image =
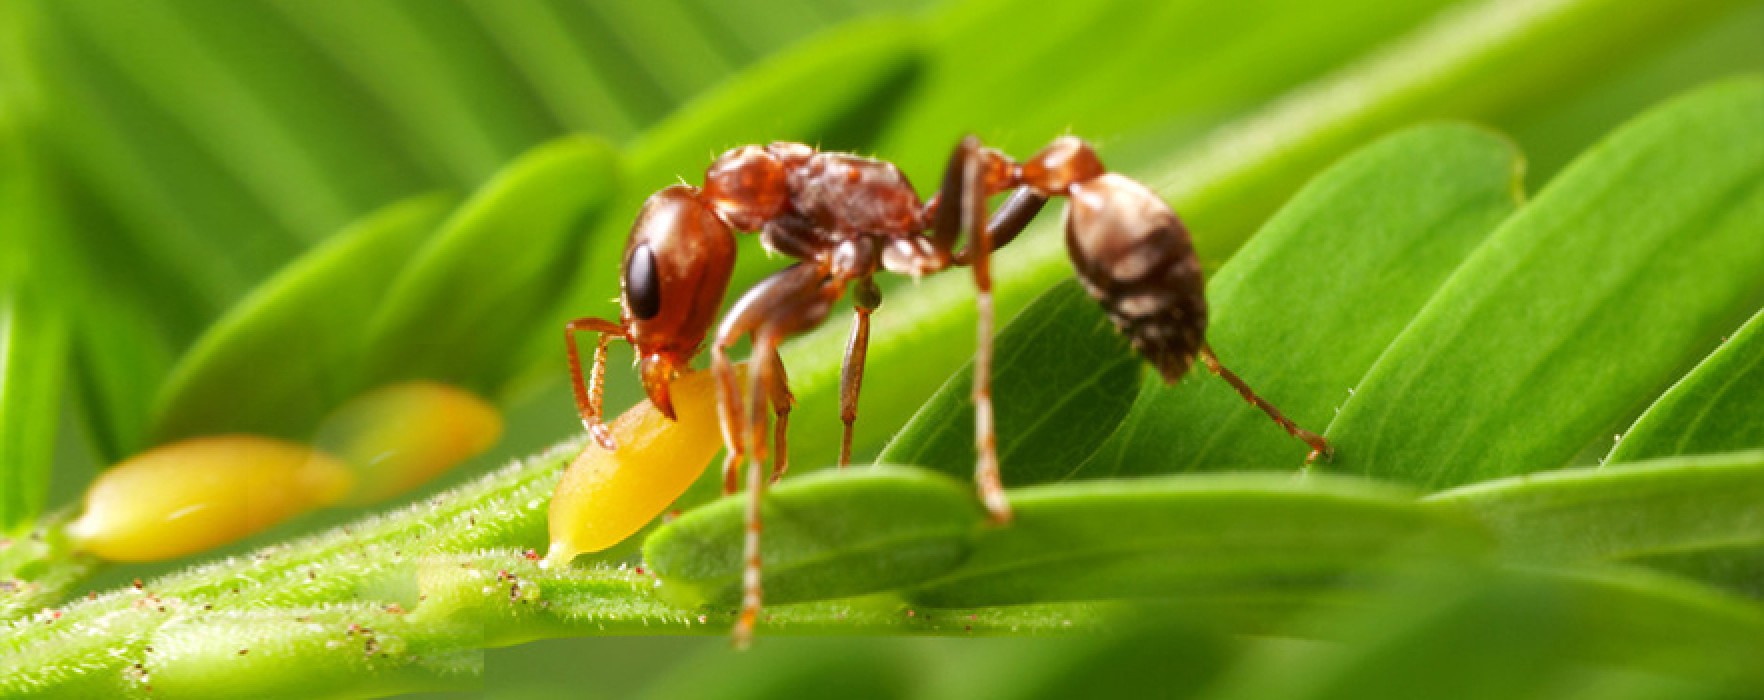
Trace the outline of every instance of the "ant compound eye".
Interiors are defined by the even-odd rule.
[[[627,306],[631,314],[638,320],[646,320],[654,318],[661,310],[661,295],[654,254],[646,243],[634,247],[626,265],[623,286]]]

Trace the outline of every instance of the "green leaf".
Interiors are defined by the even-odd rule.
[[[964,130],[976,130],[990,144],[1024,158],[1062,133],[1073,133],[1114,147],[1105,151],[1142,166],[1147,156],[1167,153],[1170,144],[1188,140],[1265,100],[1337,68],[1364,51],[1425,21],[1447,2],[1383,3],[1365,0],[1332,3],[1329,7],[1291,0],[1254,0],[1248,4],[1097,2],[1048,4],[1028,13],[1016,2],[989,1],[951,3],[940,9],[926,30],[927,70],[877,147],[923,184],[935,184],[951,148]],[[1144,136],[1148,130],[1160,131],[1150,149],[1120,142]],[[1351,15],[1353,22],[1333,21]]]
[[[1411,548],[1434,557],[1464,557],[1480,550],[1480,538],[1458,521],[1424,508],[1391,487],[1356,479],[1247,473],[1072,482],[1015,490],[1010,495],[1016,519],[1007,526],[984,530],[966,561],[957,569],[912,592],[913,599],[938,606],[1010,605],[1028,602],[1130,597],[1215,598],[1230,600],[1318,599],[1379,565],[1380,558]]]
[[[1261,110],[1211,134],[1204,141],[1169,158],[1154,179],[1171,199],[1186,206],[1180,210],[1197,234],[1196,245],[1203,260],[1221,260],[1254,231],[1258,222],[1311,174],[1350,148],[1421,117],[1452,117],[1502,121],[1547,110],[1578,86],[1610,73],[1614,65],[1734,3],[1729,0],[1707,0],[1669,5],[1638,5],[1625,0],[1495,0],[1446,9],[1416,29],[1371,51],[1337,72],[1288,93]]]
[[[599,134],[615,142],[622,142],[638,131],[645,118],[612,84],[613,78],[603,66],[596,65],[587,54],[591,50],[572,35],[561,20],[562,10],[540,2],[509,2],[497,0],[477,0],[463,4],[478,20],[512,65],[534,88],[537,95],[564,126],[573,131]]]
[[[93,236],[116,250],[95,250],[98,259],[152,279],[165,304],[186,304],[188,313],[203,318],[219,312],[298,249],[294,238],[264,213],[249,190],[215,166],[213,152],[193,142],[196,138],[145,96],[75,23],[76,4],[12,3],[40,31],[30,36],[38,62],[34,70],[54,76],[37,78],[46,89],[40,135],[64,156],[67,173],[80,177],[69,189],[80,196]],[[230,207],[189,207],[183,203],[205,201],[249,203]],[[124,261],[114,260],[121,251],[135,254]]]
[[[497,384],[508,372],[510,338],[522,335],[572,277],[583,236],[614,190],[618,157],[602,140],[588,137],[570,137],[536,149],[513,163],[462,205],[400,273],[369,327],[363,383],[370,385],[394,379],[428,378],[452,381],[482,391]]]
[[[1635,571],[1581,572],[1461,569],[1444,571],[1419,585],[1393,591],[1378,608],[1335,611],[1323,615],[1313,627],[1331,631],[1338,644],[1283,648],[1266,646],[1253,650],[1205,697],[1274,699],[1323,698],[1412,698],[1419,694],[1442,698],[1561,698],[1566,689],[1585,688],[1600,670],[1659,673],[1703,690],[1755,688],[1761,678],[1754,660],[1764,645],[1764,612],[1756,606],[1689,583]]]
[[[204,102],[176,102],[171,109],[194,130],[221,113],[240,123],[229,128],[238,132],[263,134],[281,149],[297,149],[298,154],[276,153],[285,168],[305,161],[306,177],[322,178],[325,182],[281,181],[261,175],[271,196],[264,204],[274,208],[300,206],[300,185],[331,190],[339,205],[333,215],[315,220],[310,228],[294,232],[304,241],[319,241],[387,202],[447,186],[461,186],[427,163],[433,151],[408,139],[409,130],[342,69],[286,24],[269,3],[236,3],[225,0],[193,0],[168,6],[166,22],[183,26],[157,43],[176,41],[189,45],[155,50],[154,45],[127,42],[118,48],[155,70],[142,71],[148,81],[193,80],[198,86],[226,93],[206,96]],[[230,131],[207,133],[224,147],[247,141],[224,138]],[[153,54],[170,49],[188,64],[180,66]]]
[[[593,6],[592,12],[605,30],[636,46],[668,46],[667,50],[638,51],[633,56],[639,64],[632,68],[651,76],[663,94],[678,102],[683,102],[711,86],[720,78],[733,71],[728,58],[717,50],[711,39],[716,30],[695,21],[688,9],[675,2],[619,3]]]
[[[1726,452],[1764,447],[1764,406],[1757,397],[1764,396],[1764,311],[1760,311],[1691,371],[1652,404],[1621,437],[1605,462],[1618,463],[1672,455]]]
[[[1764,215],[1764,140],[1754,137],[1764,114],[1764,80],[1739,80],[1696,91],[1637,118],[1577,161],[1480,247],[1381,356],[1328,431],[1339,445],[1336,466],[1350,471],[1439,487],[1564,464],[1629,418],[1764,299],[1764,252],[1755,223]]]
[[[1114,431],[1137,395],[1142,362],[1075,280],[1069,280],[1045,293],[995,339],[993,392],[999,459],[1011,486],[1066,479]],[[972,369],[971,363],[953,375],[892,440],[877,460],[882,463],[922,465],[967,479],[976,462],[974,407],[971,399]]]
[[[28,294],[22,287],[0,286],[0,537],[36,516],[43,509],[54,461],[54,448],[61,416],[61,395],[69,330],[61,311]]]
[[[843,597],[909,586],[952,569],[967,554],[969,542],[983,518],[969,488],[935,473],[896,468],[868,468],[859,470],[820,473],[783,482],[768,492],[761,510],[764,529],[761,552],[766,600],[780,603]],[[746,496],[738,494],[692,511],[656,530],[644,543],[644,558],[661,579],[665,597],[684,606],[731,603],[740,600]]]
[[[306,143],[295,134],[288,115],[272,109],[237,73],[237,67],[218,60],[204,46],[200,36],[174,6],[86,2],[63,3],[57,6],[72,29],[98,52],[94,58],[115,68],[119,77],[138,89],[145,108],[163,113],[189,134],[191,151],[221,177],[236,179],[245,197],[241,201],[279,234],[295,240],[319,238],[347,221],[349,207],[337,181],[330,179],[315,155],[324,149],[317,143]],[[157,50],[144,52],[132,38],[145,34],[156,37]]]
[[[1469,252],[1518,206],[1522,160],[1510,143],[1496,134],[1464,125],[1432,125],[1405,130],[1356,151],[1314,178],[1209,282],[1208,293],[1212,316],[1207,338],[1225,364],[1299,425],[1320,433],[1361,377]],[[1307,450],[1202,367],[1176,386],[1164,386],[1158,377],[1149,375],[1129,418],[1086,468],[1090,474],[1124,474],[1231,467],[1265,468],[1298,465]]]
[[[682,667],[695,669],[691,674],[662,674],[639,695],[644,700],[662,700],[690,697],[702,700],[761,700],[785,697],[836,697],[845,700],[896,700],[917,696],[923,670],[920,659],[899,645],[877,638],[826,637],[809,639],[768,638],[764,643],[738,653],[712,646],[681,661]],[[714,684],[703,683],[704,678],[718,678]]]
[[[328,4],[280,2],[269,4],[281,20],[370,94],[368,102],[388,109],[401,129],[385,135],[410,142],[409,151],[426,158],[454,184],[474,183],[493,174],[503,160],[557,133],[492,57],[491,48],[454,6],[431,7],[427,13],[406,2]]]
[[[1679,457],[1619,466],[1561,470],[1488,481],[1435,494],[1425,499],[1431,505],[1467,513],[1490,529],[1506,555],[1521,561],[1562,565],[1595,561],[1618,561],[1657,554],[1698,551],[1737,545],[1764,545],[1764,513],[1757,505],[1764,500],[1764,450],[1729,454]]]
[[[1192,619],[1206,617],[1191,610],[1173,611],[1136,605],[1109,620],[1104,629],[1055,644],[1023,645],[982,681],[988,696],[998,698],[1043,698],[1049,700],[1084,697],[1156,697],[1171,700],[1196,697],[1214,684],[1239,651],[1233,639]]]
[[[405,260],[428,238],[456,202],[455,197],[435,195],[394,203],[364,218],[278,273],[216,322],[181,360],[159,392],[152,433],[155,444],[193,436],[240,432],[309,440],[322,417],[361,388],[355,384],[362,351],[356,330],[379,306]]]
[[[1706,583],[1755,600],[1764,600],[1764,541],[1736,541],[1702,548],[1693,548],[1678,550],[1662,550],[1634,555],[1627,558],[1626,563]]]

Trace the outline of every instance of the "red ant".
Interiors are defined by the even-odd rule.
[[[1187,233],[1170,208],[1146,186],[1105,169],[1091,147],[1076,137],[1062,137],[1022,164],[968,136],[952,154],[939,193],[925,204],[894,164],[791,142],[743,146],[724,153],[707,169],[704,187],[670,186],[649,197],[633,227],[622,262],[620,321],[586,318],[568,323],[566,337],[577,405],[589,433],[608,450],[615,446],[600,416],[608,342],[619,337],[636,347],[644,389],[657,409],[673,418],[668,383],[696,356],[724,297],[734,263],[736,231],[758,231],[763,245],[800,261],[770,276],[745,293],[726,313],[710,351],[727,454],[723,466],[725,493],[734,493],[743,454],[749,457],[743,604],[735,632],[738,645],[750,639],[760,604],[760,504],[765,484],[767,407],[776,413],[774,480],[785,471],[785,428],[793,400],[777,350],[784,338],[821,324],[848,287],[854,289],[855,321],[841,371],[842,467],[848,463],[869,334],[869,318],[882,299],[872,277],[881,270],[918,277],[954,266],[971,266],[978,290],[978,343],[973,376],[977,449],[976,482],[983,502],[997,523],[1012,518],[998,470],[990,388],[992,317],[990,252],[1011,242],[1054,195],[1069,197],[1065,240],[1080,280],[1118,328],[1170,384],[1184,375],[1197,357],[1283,428],[1312,447],[1307,462],[1331,451],[1324,439],[1293,424],[1220,363],[1204,339],[1207,316],[1202,273]],[[753,339],[746,406],[726,351],[744,335]],[[574,332],[599,332],[590,381],[584,386]],[[988,218],[987,199],[1007,191],[1011,192]],[[966,246],[955,248],[962,230],[970,233]]]

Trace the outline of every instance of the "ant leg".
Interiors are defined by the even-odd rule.
[[[727,450],[723,467],[725,495],[734,493],[738,486],[738,468],[747,449],[758,449],[758,445],[745,440],[744,433],[750,421],[763,421],[763,417],[745,415],[742,404],[742,396],[735,371],[726,352],[744,335],[755,334],[762,329],[784,322],[805,326],[818,322],[825,315],[825,304],[815,309],[800,306],[805,297],[812,298],[823,284],[825,273],[820,267],[804,263],[798,263],[773,274],[752,287],[734,303],[724,317],[711,348],[712,358],[711,369],[717,380],[719,416]],[[769,391],[770,383],[753,385]],[[789,332],[791,328],[780,326],[777,333]],[[754,360],[763,358],[755,353]],[[749,373],[757,369],[750,366]]]
[[[1302,428],[1283,415],[1278,409],[1255,393],[1244,381],[1220,362],[1209,345],[1203,344],[1199,355],[1209,370],[1229,383],[1246,401],[1260,409],[1291,435],[1305,442],[1312,448],[1305,462],[1310,465],[1320,457],[1326,458],[1332,455],[1332,449],[1323,437]]]
[[[992,240],[991,250],[997,250],[1011,243],[1043,209],[1049,198],[1030,187],[1024,186],[1016,189],[993,213],[988,225]],[[971,265],[972,245],[958,252],[955,256],[956,264]]]
[[[982,167],[985,163],[978,139],[970,135],[958,145],[959,189],[940,206],[939,227],[953,214],[970,233],[969,247],[976,251],[972,263],[976,287],[977,341],[972,384],[976,423],[976,481],[982,500],[995,522],[1008,522],[1012,515],[1001,481],[997,453],[994,413],[990,388],[994,313],[990,264],[990,253],[993,245],[986,219],[986,192],[984,188]]]
[[[587,431],[601,446],[609,450],[615,450],[616,446],[609,429],[602,421],[602,400],[604,389],[606,358],[609,341],[614,338],[628,339],[625,329],[620,325],[603,319],[581,318],[570,321],[566,326],[565,335],[573,389],[578,410]],[[588,383],[584,385],[575,335],[578,331],[599,332],[599,336],[593,361],[592,371]]]
[[[727,356],[727,344],[720,338],[712,347],[711,371],[716,382],[719,423],[725,443],[725,455],[722,468],[724,496],[734,494],[738,487],[738,467],[744,455],[744,449],[741,437],[745,417],[740,405],[741,398],[736,373]]]
[[[854,301],[854,322],[841,369],[841,418],[844,425],[838,466],[843,468],[849,465],[859,396],[866,362],[870,323],[870,314],[881,304],[881,292],[870,277],[866,277],[858,281]]]
[[[753,337],[749,374],[748,412],[739,422],[724,422],[725,440],[744,441],[748,449],[746,526],[742,605],[733,634],[736,647],[750,645],[761,604],[761,505],[768,480],[761,467],[765,459],[766,408],[769,401],[777,408],[787,408],[790,399],[777,349],[782,338],[822,322],[843,289],[843,281],[833,279],[826,268],[800,262],[765,279],[741,297],[725,316],[713,348],[726,366],[726,349],[744,334]],[[731,370],[719,398],[727,414],[740,411],[740,395],[733,389],[736,381]]]
[[[963,138],[953,153],[945,172],[943,185],[937,196],[931,235],[932,244],[939,251],[950,251],[963,228],[971,231],[966,250],[973,251],[971,261],[976,285],[977,339],[973,378],[973,399],[975,406],[977,456],[975,478],[978,491],[994,522],[1008,522],[1012,516],[999,473],[990,385],[994,313],[991,292],[990,254],[993,244],[986,215],[988,185],[1001,189],[1017,184],[1008,172],[1017,170],[996,153],[983,150],[978,139],[971,135]],[[1003,177],[988,178],[989,170],[1006,173]]]
[[[787,373],[780,357],[775,351],[772,355],[773,373],[768,384],[768,392],[777,423],[774,430],[772,456],[773,461],[772,482],[780,479],[787,469],[787,460],[786,437],[788,418],[796,400],[789,390]]]
[[[765,421],[764,417],[770,386],[779,379],[773,371],[782,364],[777,359],[778,336],[769,326],[755,333],[750,368],[750,415],[754,420],[749,425],[750,463],[747,468],[747,497],[745,514],[744,561],[742,582],[743,590],[741,607],[733,633],[735,648],[744,649],[751,645],[763,599],[761,559],[762,504],[768,480],[761,468],[764,458]]]

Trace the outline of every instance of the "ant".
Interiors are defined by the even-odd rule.
[[[725,494],[736,492],[739,462],[749,458],[743,603],[734,633],[738,646],[749,643],[761,602],[759,537],[768,408],[775,413],[773,480],[785,472],[785,430],[793,400],[778,353],[782,340],[822,323],[848,288],[853,289],[855,317],[841,372],[842,467],[848,464],[869,335],[869,319],[882,300],[872,276],[882,271],[919,277],[955,266],[971,266],[977,288],[978,341],[973,373],[979,494],[995,523],[1012,517],[999,475],[990,388],[993,323],[991,252],[1011,242],[1054,196],[1067,196],[1066,243],[1080,281],[1139,353],[1157,368],[1167,385],[1185,375],[1197,357],[1287,432],[1311,446],[1308,462],[1331,451],[1324,438],[1296,426],[1221,363],[1204,340],[1207,313],[1202,272],[1185,228],[1161,198],[1135,180],[1106,171],[1092,147],[1078,137],[1061,137],[1021,164],[969,135],[953,151],[938,194],[924,204],[899,168],[888,162],[786,142],[734,147],[708,166],[702,189],[682,184],[664,188],[647,199],[633,226],[621,266],[621,319],[582,318],[568,323],[565,334],[577,408],[592,438],[610,450],[615,447],[600,410],[608,342],[621,338],[636,348],[642,383],[654,407],[672,419],[669,382],[695,358],[724,298],[735,260],[735,231],[757,232],[765,248],[799,260],[749,289],[726,313],[710,348],[726,455],[723,468]],[[727,351],[744,335],[752,338],[746,405]],[[584,385],[574,333],[599,332],[590,380]],[[1005,200],[988,215],[988,198],[1009,192]],[[970,234],[964,247],[955,247],[963,230]]]

